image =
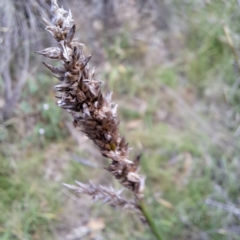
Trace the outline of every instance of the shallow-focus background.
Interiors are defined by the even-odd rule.
[[[141,173],[147,176],[145,196],[149,209],[166,240],[173,239],[183,240],[240,239],[240,61],[240,3],[236,0],[125,0],[120,1],[102,0],[61,0],[61,4],[67,9],[71,8],[77,27],[77,34],[81,42],[86,45],[85,55],[93,53],[91,65],[97,67],[97,76],[104,81],[103,91],[114,91],[114,101],[119,104],[119,115],[121,132],[127,139],[132,147],[131,158],[142,152]],[[130,239],[147,240],[155,239],[134,214],[122,212],[97,202],[93,203],[89,197],[84,196],[77,198],[62,186],[63,182],[72,183],[76,180],[84,182],[91,182],[121,189],[120,185],[103,168],[109,163],[98,152],[91,142],[73,128],[70,116],[63,110],[57,107],[53,87],[57,82],[41,64],[43,58],[33,52],[55,44],[49,33],[44,30],[40,15],[49,18],[50,13],[49,1],[41,0],[0,0],[0,135],[0,239],[8,240],[45,239],[70,240],[114,240]]]

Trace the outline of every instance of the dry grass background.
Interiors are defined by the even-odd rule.
[[[142,151],[143,155],[141,170],[147,177],[146,197],[151,211],[159,227],[164,233],[166,239],[239,239],[240,230],[239,225],[239,177],[240,173],[239,158],[239,75],[236,58],[239,54],[240,8],[237,1],[206,1],[202,0],[188,1],[115,1],[113,6],[104,9],[103,1],[62,1],[64,7],[72,9],[81,41],[87,45],[86,54],[92,53],[98,76],[105,82],[104,89],[114,91],[114,99],[119,105],[122,132],[133,147],[132,157]],[[77,198],[62,187],[61,182],[73,183],[75,179],[87,183],[89,178],[95,183],[122,188],[100,168],[108,164],[87,139],[73,130],[68,117],[56,106],[52,86],[57,80],[51,78],[36,61],[32,52],[48,46],[48,36],[37,30],[43,41],[37,44],[29,44],[30,63],[27,73],[22,66],[25,46],[22,42],[22,31],[15,30],[20,35],[14,40],[18,50],[8,50],[5,46],[7,36],[3,18],[1,18],[0,45],[2,51],[10,51],[11,60],[7,66],[11,73],[23,70],[26,77],[19,101],[14,108],[14,114],[0,124],[0,239],[153,239],[147,230],[132,213],[126,214],[97,203],[92,204],[89,198]],[[6,57],[1,60],[0,103],[2,109],[6,102],[6,78],[2,69],[6,69]],[[115,9],[115,18],[108,23],[102,14],[110,9]],[[20,22],[28,29],[30,20],[26,16],[16,22],[10,37]],[[36,25],[40,24],[39,9],[32,15]],[[1,10],[9,4],[13,1],[1,1]],[[11,76],[13,88],[20,78]],[[16,52],[20,57],[20,64],[13,60]],[[29,34],[29,43],[35,43],[34,38]],[[22,13],[15,5],[13,13]]]

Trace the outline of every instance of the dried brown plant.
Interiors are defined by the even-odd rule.
[[[157,230],[142,201],[144,187],[145,177],[138,175],[139,168],[140,156],[136,157],[133,161],[129,160],[129,147],[124,137],[120,136],[119,131],[119,122],[117,119],[117,105],[111,101],[112,93],[104,95],[101,91],[101,81],[94,77],[94,68],[91,70],[88,64],[92,56],[85,57],[82,50],[83,44],[74,39],[75,27],[71,12],[59,7],[56,0],[52,0],[52,4],[51,11],[53,16],[52,23],[44,19],[43,20],[46,26],[46,30],[50,32],[57,42],[57,46],[49,48],[36,52],[51,59],[61,60],[62,66],[58,67],[45,63],[43,64],[52,71],[61,83],[54,87],[59,94],[57,96],[59,106],[67,110],[73,117],[73,125],[91,139],[99,149],[103,156],[111,159],[111,163],[106,169],[126,188],[130,190],[134,193],[135,197],[134,201],[128,201],[122,198],[119,193],[112,189],[100,186],[88,185],[77,182],[77,186],[64,185],[78,193],[84,193],[93,197],[93,198],[103,200],[111,205],[125,208],[131,208],[138,212],[141,219],[146,219],[156,236],[161,239],[160,235],[158,235]]]
[[[80,194],[86,194],[92,197],[95,201],[99,201],[99,200],[115,208],[119,208],[125,210],[133,211],[133,212],[137,213],[138,216],[144,223],[145,219],[136,201],[132,201],[127,199],[125,199],[121,196],[122,190],[118,191],[117,191],[111,187],[99,186],[97,186],[91,183],[87,184],[82,183],[76,181],[76,186],[67,184],[62,184],[65,186],[69,189],[73,190],[77,195]]]
[[[125,138],[120,136],[119,131],[119,123],[117,119],[117,105],[111,101],[112,93],[104,95],[101,91],[101,85],[102,81],[94,79],[94,68],[90,69],[88,63],[92,56],[85,57],[82,51],[83,44],[74,39],[75,29],[71,12],[59,7],[56,1],[52,1],[52,9],[53,19],[51,23],[44,19],[43,20],[46,26],[46,30],[50,32],[58,43],[58,46],[45,49],[37,53],[53,59],[61,60],[63,67],[58,67],[45,63],[43,64],[53,72],[57,77],[61,83],[55,87],[57,92],[60,93],[57,97],[59,106],[67,110],[73,117],[73,125],[88,136],[97,146],[103,156],[112,160],[107,169],[114,177],[120,181],[123,186],[133,191],[137,198],[142,198],[144,186],[144,178],[138,174],[140,156],[133,161],[129,160],[128,156],[129,150],[128,143],[126,143]]]

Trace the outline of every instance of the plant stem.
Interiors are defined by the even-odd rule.
[[[223,29],[227,39],[228,44],[232,52],[235,59],[238,71],[239,74],[240,72],[240,67],[238,53],[234,45],[234,43],[230,33],[230,31],[226,24],[223,23]]]
[[[155,223],[152,217],[148,211],[145,204],[143,200],[140,200],[139,203],[140,210],[141,210],[148,223],[150,228],[154,235],[155,235],[156,239],[161,240],[163,240],[163,238],[159,232]]]

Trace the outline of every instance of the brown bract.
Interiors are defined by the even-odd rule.
[[[87,65],[92,56],[85,57],[82,51],[83,44],[74,39],[75,29],[71,12],[59,7],[56,0],[52,0],[52,6],[51,10],[53,15],[52,24],[43,19],[46,26],[46,30],[50,32],[57,41],[57,46],[48,48],[38,52],[37,53],[52,59],[56,59],[62,62],[63,67],[56,67],[46,63],[43,64],[54,73],[61,83],[55,87],[58,94],[58,105],[72,114],[73,118],[73,125],[78,129],[85,133],[98,147],[103,156],[111,159],[111,163],[106,169],[121,182],[123,186],[133,191],[137,198],[142,198],[145,178],[138,174],[140,156],[133,161],[128,159],[129,149],[124,137],[120,137],[117,118],[117,105],[111,101],[112,93],[103,96],[101,89],[101,81],[94,78],[94,68],[92,69]]]

